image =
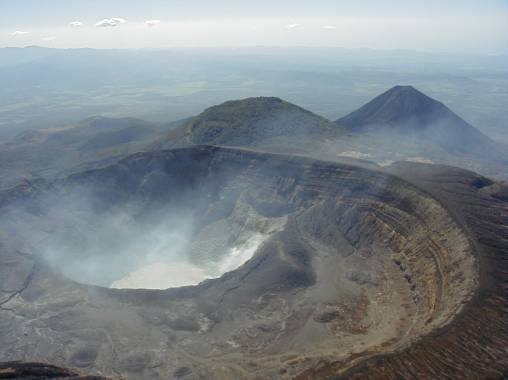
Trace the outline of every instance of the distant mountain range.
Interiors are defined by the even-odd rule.
[[[505,170],[507,162],[506,147],[492,140],[458,116],[442,103],[427,96],[411,86],[395,86],[350,114],[333,122],[300,107],[275,97],[261,97],[230,101],[211,107],[194,117],[163,125],[132,118],[117,119],[94,117],[64,128],[53,128],[25,132],[0,146],[0,187],[5,187],[20,179],[54,175],[71,170],[77,171],[106,165],[135,152],[150,151],[203,144],[248,147],[264,151],[300,154],[333,161],[367,160],[382,165],[388,165],[396,161],[414,161],[445,164],[467,168],[495,178],[506,178]]]
[[[250,98],[228,102],[209,108],[180,127],[173,130],[149,146],[148,150],[164,149],[201,144],[253,147],[269,151],[304,154],[327,160],[361,159],[373,161],[385,166],[395,161],[415,161],[427,163],[442,163],[466,168],[496,177],[503,177],[503,169],[507,161],[505,145],[492,140],[458,116],[442,103],[429,97],[411,86],[395,86],[358,109],[333,123],[300,107],[277,98]]]

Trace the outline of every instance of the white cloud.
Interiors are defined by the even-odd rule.
[[[96,27],[114,27],[116,26],[127,22],[125,19],[121,18],[113,17],[115,18],[107,18],[100,21],[95,24]]]
[[[322,28],[325,29],[336,29],[338,28],[334,25],[323,25]]]
[[[162,21],[159,20],[147,20],[146,22],[145,20],[145,25],[149,27],[153,27],[157,25]]]
[[[300,24],[294,23],[290,24],[288,24],[287,23],[286,28],[291,29],[292,29],[296,28],[300,26]]]
[[[83,23],[79,21],[73,21],[69,23],[69,26],[72,27],[79,27],[83,26]]]
[[[126,22],[128,21],[122,18],[112,18],[110,19],[119,24],[127,23]]]
[[[15,36],[25,35],[29,33],[30,32],[24,31],[16,31],[14,32],[10,35]]]
[[[47,41],[51,41],[56,40],[56,37],[54,36],[50,36],[42,38],[42,40]]]
[[[95,25],[96,27],[100,27],[115,26],[118,24],[116,23],[110,19],[104,19],[100,21],[98,21]]]

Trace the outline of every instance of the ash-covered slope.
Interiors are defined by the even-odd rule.
[[[209,108],[182,127],[169,133],[168,135],[151,145],[151,149],[166,149],[171,147],[204,144],[239,146],[275,146],[290,148],[293,144],[296,147],[303,146],[311,140],[319,140],[336,134],[338,128],[331,122],[302,108],[277,98],[271,97],[257,97],[231,101]]]
[[[50,147],[57,148],[61,148],[64,143],[69,147],[75,147],[81,151],[102,149],[111,146],[117,146],[138,140],[141,141],[153,132],[157,128],[157,124],[142,120],[133,118],[110,118],[97,116],[88,118],[75,124],[60,128],[51,128],[32,131],[24,132],[4,144],[4,148],[16,149],[21,147],[38,146],[45,144]]]
[[[367,132],[381,134],[385,133],[389,135],[400,137],[415,137],[421,139],[420,144],[436,144],[450,154],[467,154],[507,161],[502,144],[495,142],[458,116],[442,103],[429,97],[411,86],[395,86],[350,114],[337,120],[336,124],[345,128],[352,133],[363,133]]]
[[[74,124],[60,128],[51,128],[25,132],[0,145],[0,188],[10,186],[22,179],[32,179],[41,176],[50,177],[66,170],[91,163],[98,166],[114,162],[121,158],[138,151],[172,127],[172,125],[163,125],[133,118],[121,118],[91,117]]]
[[[0,206],[8,234],[0,235],[0,344],[0,360],[43,361],[131,379],[202,378],[215,379],[290,378],[313,379],[340,376],[348,370],[362,378],[376,374],[380,366],[371,367],[370,362],[388,351],[408,356],[402,362],[382,356],[387,380],[407,376],[408,367],[414,378],[481,378],[506,373],[504,320],[506,316],[506,300],[499,296],[505,282],[502,251],[504,242],[498,230],[506,227],[506,203],[490,195],[491,181],[469,172],[444,167],[424,166],[437,180],[434,197],[401,179],[386,173],[300,157],[261,153],[249,150],[207,146],[189,148],[137,154],[107,168],[85,172],[51,183],[42,182],[1,193]],[[46,230],[72,236],[72,225],[55,210],[59,204],[67,206],[75,193],[93,200],[88,207],[75,210],[80,219],[91,209],[97,218],[119,209],[143,221],[153,211],[159,216],[172,215],[173,206],[189,210],[194,216],[193,236],[214,238],[231,233],[227,219],[246,229],[254,229],[271,234],[243,266],[216,279],[206,281],[197,286],[165,290],[117,290],[79,284],[59,274],[54,265],[36,254]],[[413,182],[420,175],[415,164],[406,164]],[[83,269],[89,256],[72,252]],[[485,338],[477,332],[481,323],[488,327]],[[22,222],[32,228],[12,230]],[[477,233],[494,227],[494,231],[481,236]],[[37,245],[28,246],[35,233]],[[109,249],[102,252],[112,262]],[[414,346],[419,354],[410,355]]]

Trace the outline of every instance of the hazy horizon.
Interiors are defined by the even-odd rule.
[[[322,45],[308,46],[310,45],[219,45],[201,46],[197,45],[181,46],[143,47],[64,47],[46,46],[43,44],[31,44],[33,45],[16,46],[12,45],[0,46],[0,49],[33,49],[37,48],[55,50],[78,50],[117,51],[129,51],[144,50],[148,51],[191,50],[199,50],[203,51],[210,50],[224,51],[229,50],[245,50],[268,49],[275,49],[279,48],[284,49],[326,50],[363,51],[369,52],[390,53],[400,52],[439,56],[448,56],[452,57],[457,56],[488,57],[503,57],[508,56],[508,51],[496,53],[467,52],[435,51],[406,48],[383,48],[361,47],[332,46]]]
[[[363,48],[383,50],[410,50],[428,52],[470,53],[481,54],[508,54],[508,3],[498,0],[485,1],[480,4],[474,1],[424,2],[393,0],[380,3],[372,0],[357,1],[353,4],[342,1],[319,0],[315,2],[287,1],[270,2],[262,0],[254,4],[222,0],[211,3],[201,0],[188,2],[176,1],[171,3],[155,0],[140,4],[133,1],[121,1],[117,0],[77,2],[50,0],[42,3],[33,0],[19,1],[5,0],[0,6],[0,47],[23,47],[32,45],[61,48],[141,48],[289,46]]]

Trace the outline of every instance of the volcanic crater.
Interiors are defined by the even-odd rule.
[[[334,363],[336,374],[355,366],[360,360],[378,353],[405,349],[424,336],[449,324],[472,298],[479,284],[479,261],[473,242],[453,215],[432,195],[395,175],[359,167],[304,158],[214,146],[195,147],[136,154],[104,169],[88,171],[55,181],[30,183],[2,194],[0,207],[7,216],[0,242],[2,246],[2,291],[0,331],[6,343],[0,349],[3,358],[45,362],[86,369],[94,373],[138,379],[197,378],[235,379],[246,378],[325,378],[315,372]],[[121,281],[144,266],[162,261],[169,266],[178,263],[177,270],[162,273],[167,289],[113,289],[144,286],[123,286]]]

